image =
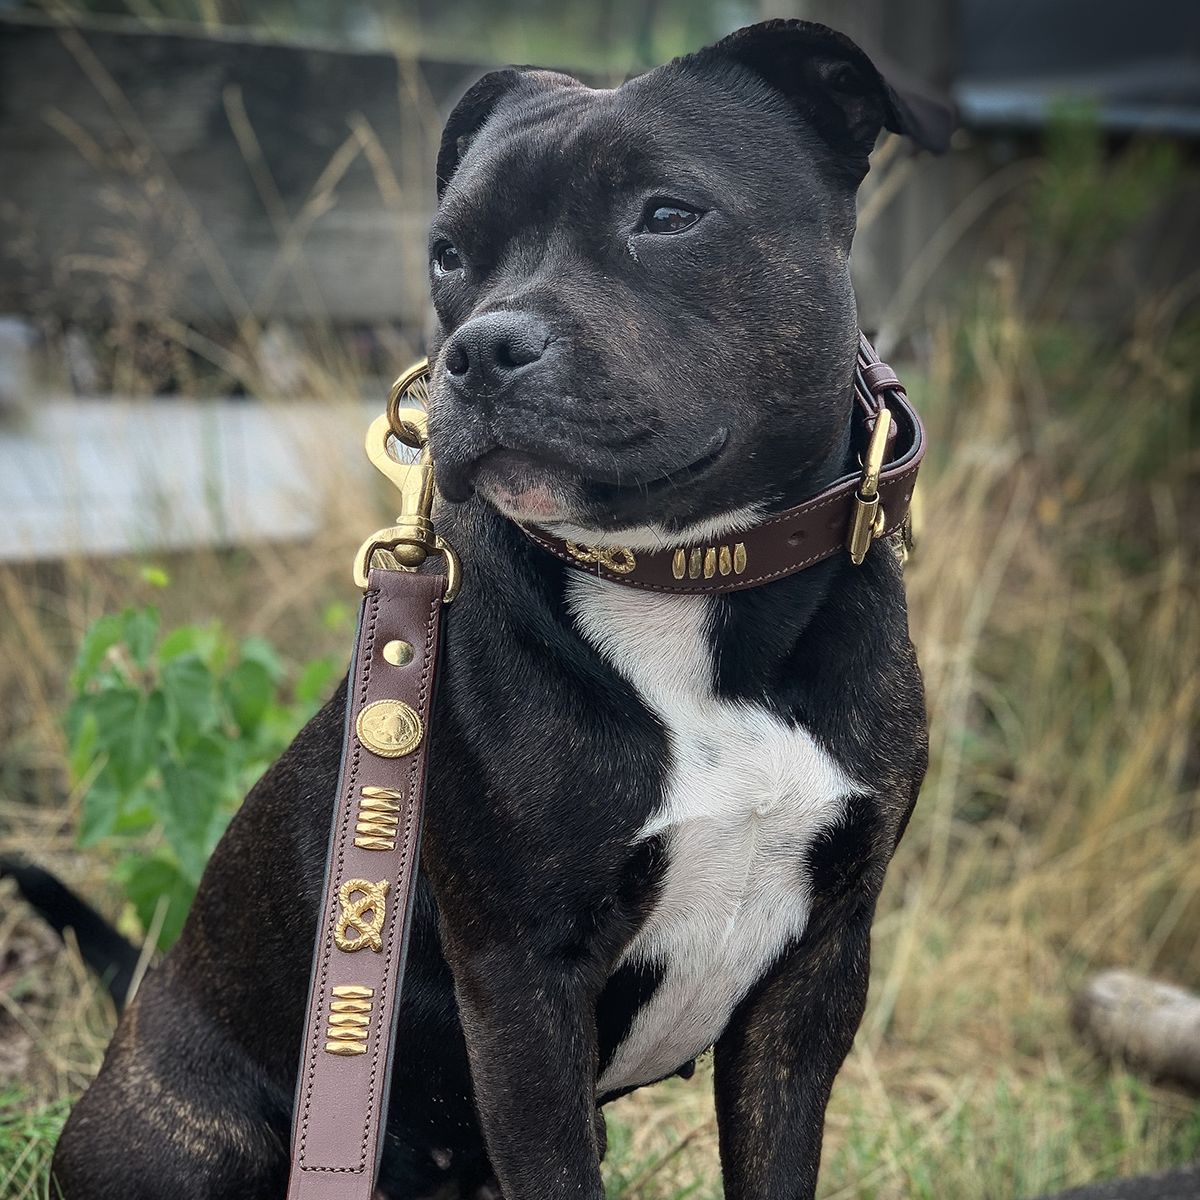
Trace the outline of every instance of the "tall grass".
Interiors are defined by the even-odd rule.
[[[1097,1061],[1069,1031],[1072,991],[1092,968],[1126,963],[1190,986],[1200,985],[1200,859],[1196,741],[1200,616],[1195,535],[1200,326],[1186,285],[1158,298],[1107,304],[1108,258],[1169,189],[1173,167],[1162,153],[1138,148],[1113,163],[1093,137],[1063,133],[1027,191],[995,222],[992,257],[963,284],[956,306],[926,313],[920,358],[901,370],[929,424],[933,449],[922,479],[923,530],[908,573],[912,626],[927,681],[932,763],[918,811],[892,865],[876,922],[870,1008],[829,1107],[823,1197],[1009,1198],[1200,1156],[1200,1113],[1192,1100]],[[0,852],[28,852],[97,900],[135,936],[141,932],[107,881],[105,858],[72,849],[79,798],[66,790],[60,722],[68,666],[84,626],[102,611],[155,598],[169,623],[218,617],[236,634],[261,633],[296,660],[348,648],[349,626],[320,616],[355,603],[345,570],[355,543],[378,517],[372,497],[343,497],[332,487],[327,527],[312,545],[205,551],[166,561],[174,584],[160,596],[137,560],[85,561],[0,570]],[[0,1069],[21,1082],[0,1104],[29,1118],[0,1117],[0,1149],[30,1130],[24,1163],[37,1163],[61,1111],[95,1072],[114,1015],[103,994],[9,894],[0,891]],[[719,1192],[710,1072],[703,1062],[696,1078],[640,1092],[613,1105],[607,1179],[612,1195],[658,1200]],[[251,362],[255,330],[244,323],[231,350]],[[12,1177],[32,1196],[42,1175]]]

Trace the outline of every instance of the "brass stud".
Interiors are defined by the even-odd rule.
[[[382,654],[385,661],[395,666],[404,666],[411,662],[415,653],[412,645],[405,640],[396,639],[387,642],[383,648]]]
[[[733,559],[733,565],[735,573],[739,574],[743,573],[746,567],[747,557],[746,549],[744,543],[737,543],[734,548]]]
[[[699,578],[701,567],[701,552],[698,548],[691,551],[689,557],[689,565],[688,570],[689,578],[694,579]]]
[[[732,559],[730,550],[728,546],[722,546],[719,551],[718,560],[719,571],[721,575],[726,576],[730,574],[732,570]]]
[[[673,556],[672,569],[674,578],[678,580],[683,578],[687,568],[687,559],[686,552],[681,548],[675,551]]]
[[[717,556],[715,548],[710,547],[705,551],[704,562],[704,576],[707,580],[713,578],[716,573],[717,565]]]

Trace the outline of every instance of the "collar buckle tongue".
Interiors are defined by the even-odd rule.
[[[852,515],[845,545],[854,565],[861,565],[872,542],[883,533],[886,520],[879,496],[879,480],[892,421],[891,411],[883,406],[878,413],[864,462],[861,483],[853,499]]]

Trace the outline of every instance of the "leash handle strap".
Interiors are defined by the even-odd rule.
[[[288,1200],[372,1200],[382,1146],[394,1050],[394,1035],[418,871],[422,806],[446,575],[371,569],[362,605],[348,692],[345,736],[295,1100]]]

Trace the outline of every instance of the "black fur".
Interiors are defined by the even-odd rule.
[[[665,730],[634,690],[578,633],[564,604],[564,567],[530,543],[508,517],[537,502],[586,529],[617,530],[653,520],[671,531],[737,507],[790,505],[852,466],[850,383],[858,334],[847,268],[857,182],[881,124],[938,143],[852,44],[818,25],[772,22],[602,94],[550,72],[500,71],[475,86],[449,120],[437,170],[441,205],[431,236],[436,310],[431,428],[444,505],[437,524],[466,564],[463,592],[446,613],[444,670],[434,718],[422,864],[380,1186],[387,1197],[474,1192],[495,1175],[508,1199],[601,1195],[597,1074],[657,985],[656,973],[616,966],[659,894],[670,846],[636,836],[660,800],[671,757]],[[860,569],[840,558],[766,587],[713,600],[714,689],[804,726],[835,760],[872,789],[807,854],[814,893],[810,926],[742,1001],[716,1047],[717,1103],[727,1196],[812,1196],[828,1089],[852,1041],[866,997],[870,921],[885,867],[910,811],[926,763],[923,700],[895,554],[877,543]],[[66,1200],[283,1196],[294,1079],[343,727],[343,688],[254,789],[212,858],[183,934],[122,1022],[100,1075],[68,1121],[53,1166]],[[641,231],[645,209],[672,200],[703,214],[672,237]]]
[[[62,938],[68,928],[72,930],[84,961],[105,983],[118,1013],[122,1012],[134,979],[140,955],[138,948],[132,945],[94,909],[52,875],[36,866],[11,859],[0,859],[0,878],[11,877],[25,898]]]

